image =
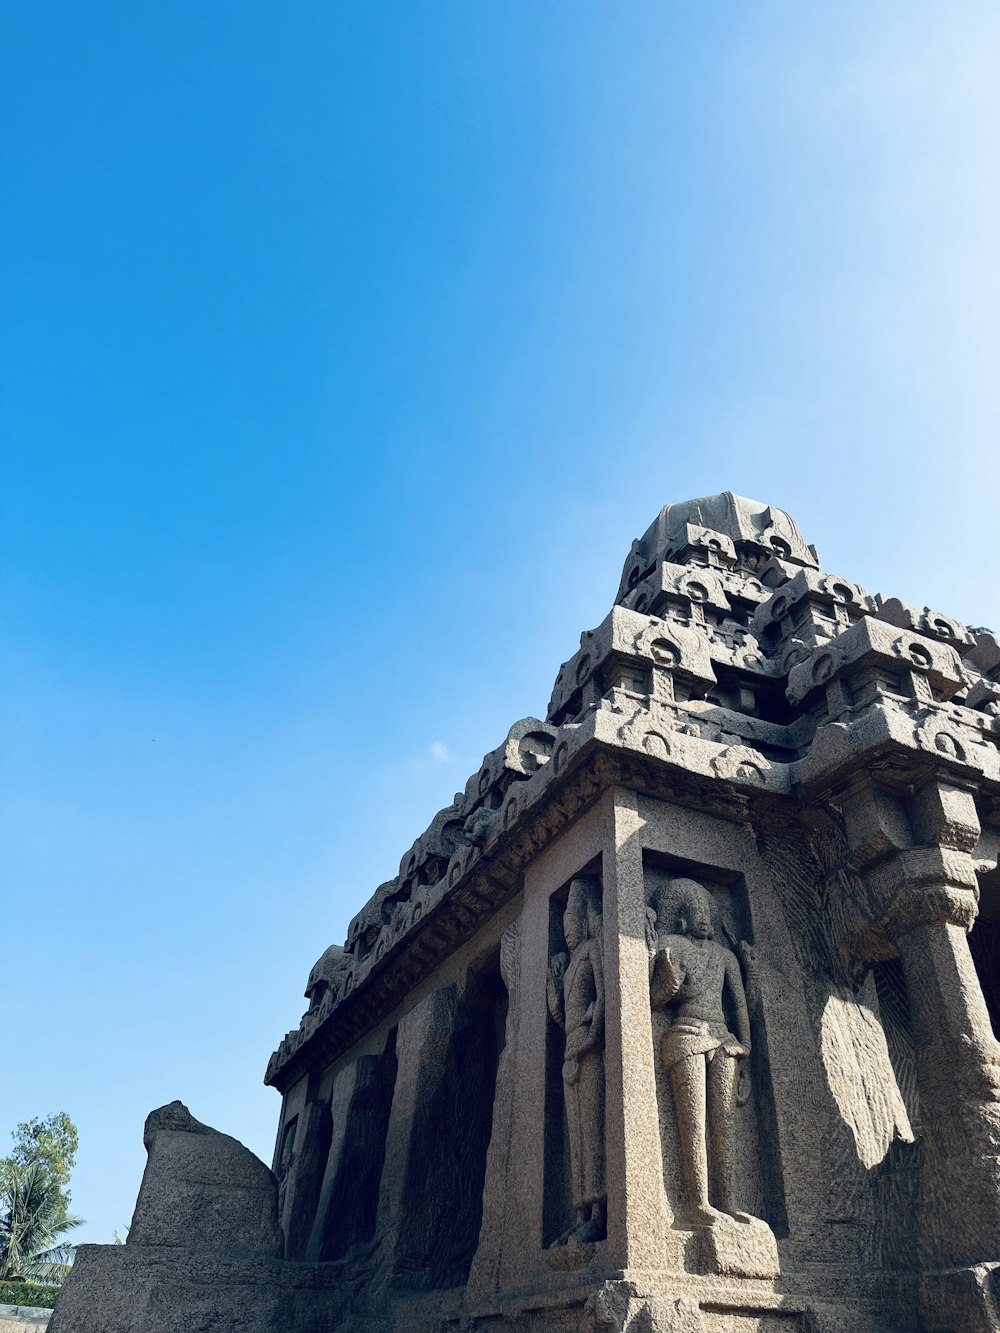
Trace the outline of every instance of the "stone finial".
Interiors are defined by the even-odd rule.
[[[634,542],[625,564],[618,596],[619,601],[658,564],[691,547],[691,525],[701,530],[699,541],[704,546],[714,534],[720,552],[730,545],[740,563],[756,566],[775,556],[798,566],[816,567],[818,563],[815,548],[807,545],[797,523],[786,511],[726,491],[718,494],[664,506],[643,537]]]

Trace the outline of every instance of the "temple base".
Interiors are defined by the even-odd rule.
[[[584,1271],[554,1275],[544,1287],[508,1293],[493,1300],[470,1301],[462,1291],[387,1291],[380,1301],[365,1300],[346,1280],[342,1264],[304,1264],[271,1259],[197,1255],[171,1247],[82,1246],[49,1325],[50,1333],[184,1333],[203,1328],[219,1333],[396,1333],[614,1333],[914,1333],[1000,1333],[1000,1263],[916,1277],[883,1275],[857,1290],[833,1269],[806,1285],[793,1278],[748,1283],[745,1276]],[[728,1241],[725,1226],[712,1243]]]
[[[689,1246],[692,1265],[698,1272],[733,1277],[764,1279],[777,1278],[779,1271],[779,1260],[775,1237],[767,1224],[755,1218],[741,1222],[722,1214],[711,1226],[700,1228],[693,1232]]]
[[[920,1328],[928,1333],[953,1333],[960,1329],[964,1333],[1000,1333],[1000,1261],[924,1275],[919,1281]]]

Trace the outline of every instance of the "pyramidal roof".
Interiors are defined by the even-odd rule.
[[[970,630],[947,614],[873,594],[848,578],[824,572],[791,514],[772,506],[724,492],[665,506],[628,553],[616,602],[602,624],[582,634],[578,651],[559,669],[546,717],[521,719],[402,857],[397,876],[380,886],[351,923],[345,945],[328,949],[309,976],[310,1008],[271,1058],[265,1079],[283,1090],[316,1061],[333,1059],[520,887],[524,866],[612,782],[743,818],[748,810],[827,797],[860,770],[878,764],[881,780],[910,783],[931,765],[952,768],[959,778],[1000,786],[1000,645],[991,633]]]
[[[721,537],[727,538],[740,564],[752,570],[763,560],[773,555],[806,567],[818,567],[816,548],[807,545],[796,522],[789,512],[728,492],[666,505],[641,538],[634,541],[624,566],[618,600],[658,563],[672,560],[702,536],[710,542]]]

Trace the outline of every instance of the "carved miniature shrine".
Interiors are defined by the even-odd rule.
[[[420,1333],[442,1330],[627,1330],[649,1333],[998,1333],[1000,1324],[1000,644],[994,635],[824,573],[789,514],[727,493],[666,507],[628,555],[614,608],[559,672],[546,718],[519,721],[351,923],[345,945],[328,947],[308,978],[308,1010],[271,1058],[265,1078],[283,1096],[272,1178],[215,1166],[240,1147],[172,1106],[146,1124],[150,1161],[127,1247],[85,1247],[51,1326],[52,1333],[105,1333],[182,1328]],[[219,1239],[213,1256],[188,1244],[210,1204]],[[169,1191],[186,1181],[183,1210]]]

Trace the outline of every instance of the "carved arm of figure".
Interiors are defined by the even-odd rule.
[[[733,953],[728,953],[726,963],[726,978],[732,992],[736,1010],[738,1034],[744,1055],[749,1055],[751,1047],[747,992],[744,988],[739,962]],[[746,970],[747,985],[754,1008],[758,1002],[755,971],[756,957],[753,948],[743,940],[739,946]],[[736,1105],[741,1108],[749,1101],[752,1091],[747,1060],[740,1060],[735,1096]]]
[[[727,949],[725,963],[725,974],[732,996],[736,1012],[737,1035],[743,1048],[742,1055],[749,1055],[751,1048],[751,1040],[749,1019],[746,996],[739,964],[735,955]]]
[[[746,941],[740,941],[739,950],[743,965],[743,969],[746,980],[745,988],[747,1005],[750,1012],[755,1012],[760,1006],[760,987],[759,962],[756,949]]]
[[[594,1045],[599,1046],[603,1042],[605,1007],[605,996],[602,958],[600,944],[596,941],[592,944],[590,956],[593,969],[595,992],[590,1027]]]
[[[599,947],[592,945],[585,959],[580,960],[578,966],[582,967],[589,963],[591,968],[595,997],[588,1005],[582,1019],[567,1035],[563,1072],[564,1081],[573,1085],[579,1079],[579,1061],[585,1056],[600,1049],[603,1040],[604,1020],[604,993],[603,968]]]
[[[656,925],[657,919],[655,910],[651,906],[647,906],[645,910],[645,938],[647,947],[649,964],[649,979],[652,980],[656,957],[657,931]]]
[[[595,997],[587,1007],[583,1022],[576,1031],[576,1039],[573,1043],[574,1056],[579,1056],[600,1047],[603,1041],[605,1005],[603,967],[600,949],[596,943],[592,940],[587,957],[591,967]]]
[[[567,953],[559,953],[553,957],[548,973],[547,984],[547,998],[550,1014],[559,1027],[565,1031],[565,1007],[563,983],[569,960]]]
[[[685,973],[678,960],[674,958],[669,947],[657,949],[654,960],[650,989],[651,1004],[655,1008],[665,1007],[678,993],[685,979]]]

